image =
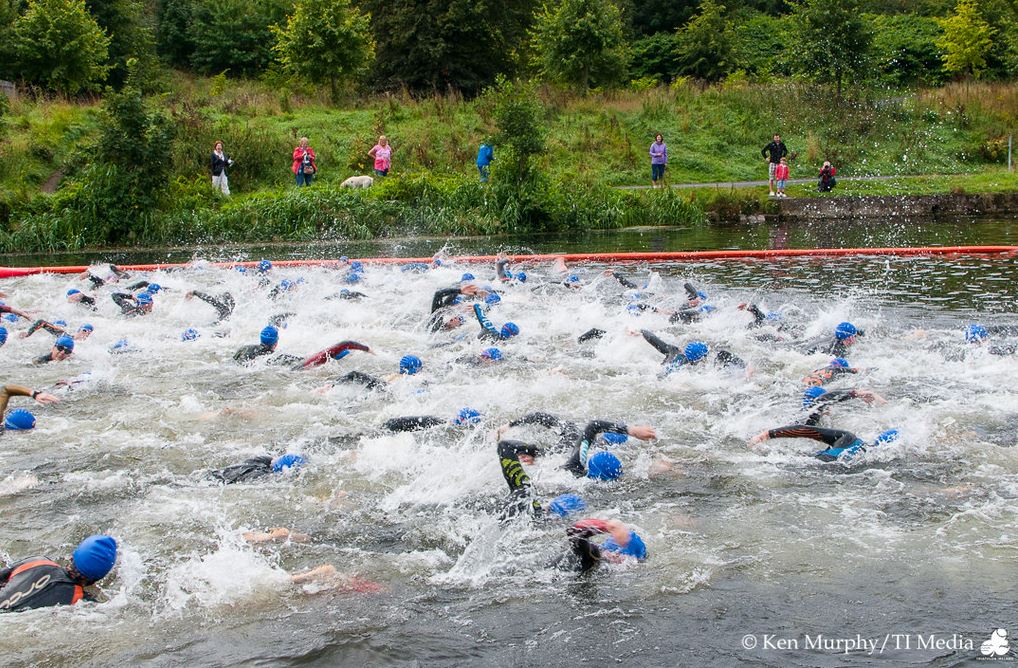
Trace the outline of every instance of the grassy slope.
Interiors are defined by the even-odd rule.
[[[647,148],[655,131],[665,134],[671,158],[671,182],[759,179],[767,175],[759,152],[774,128],[782,132],[791,150],[799,152],[792,175],[814,174],[823,159],[834,159],[842,175],[877,174],[954,174],[983,172],[1000,163],[1001,137],[1016,126],[1018,84],[967,84],[895,98],[860,100],[837,105],[820,93],[791,84],[681,89],[620,93],[583,99],[550,90],[543,93],[548,112],[548,152],[543,163],[555,179],[620,184],[644,184],[649,176]],[[371,172],[366,153],[379,132],[387,133],[395,145],[394,173],[425,171],[474,178],[473,159],[479,140],[492,130],[480,104],[447,97],[417,101],[395,98],[369,99],[335,110],[319,99],[287,100],[256,82],[230,82],[225,88],[208,80],[181,80],[167,103],[195,120],[181,123],[183,142],[174,163],[178,176],[201,177],[211,138],[223,137],[239,162],[232,181],[237,196],[290,184],[289,153],[296,137],[308,135],[319,156],[322,182],[335,184],[350,175]],[[0,147],[0,189],[17,199],[31,196],[97,129],[96,105],[63,102],[35,103],[24,100],[14,103],[5,120],[5,138]],[[957,184],[949,180],[905,180],[896,182],[905,191],[948,191]],[[887,193],[891,184],[843,184],[842,193]],[[1014,182],[1004,179],[999,186],[1013,189]]]

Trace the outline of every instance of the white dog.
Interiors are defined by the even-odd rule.
[[[367,188],[373,186],[373,177],[369,176],[353,176],[348,178],[341,183],[341,187],[346,188]]]

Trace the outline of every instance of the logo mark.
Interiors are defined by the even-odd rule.
[[[990,638],[981,644],[980,649],[982,655],[987,656],[1001,657],[1007,654],[1010,650],[1010,645],[1007,639],[1008,631],[1003,628],[997,628],[991,633]]]

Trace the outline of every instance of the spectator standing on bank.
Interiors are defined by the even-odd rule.
[[[227,172],[234,162],[224,151],[224,146],[222,141],[216,141],[211,156],[210,163],[211,175],[213,187],[220,191],[224,195],[230,195]]]
[[[787,182],[789,178],[790,171],[788,163],[788,159],[783,157],[778,165],[775,169],[775,175],[777,190],[777,197],[782,198],[786,197],[785,190]]]
[[[378,138],[378,143],[368,151],[368,155],[374,159],[374,171],[377,177],[387,177],[391,164],[391,157],[393,152],[393,148],[388,142],[387,137],[383,135]]]
[[[775,188],[775,171],[780,162],[788,153],[787,148],[781,139],[780,134],[773,134],[773,140],[761,150],[761,154],[767,160],[769,168],[769,195],[772,197],[776,195]]]
[[[481,183],[487,183],[490,175],[490,165],[493,160],[493,147],[488,141],[484,141],[480,145],[477,156],[476,163],[479,173]]]
[[[655,136],[655,140],[651,145],[649,151],[651,159],[652,181],[652,187],[657,188],[660,180],[664,186],[665,173],[668,160],[667,155],[667,147],[663,140],[663,136],[660,133]]]
[[[309,186],[317,172],[316,157],[314,150],[309,145],[309,141],[307,137],[301,137],[298,146],[294,149],[293,154],[292,170],[295,175],[297,186]]]

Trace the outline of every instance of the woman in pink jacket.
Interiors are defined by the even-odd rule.
[[[309,186],[312,182],[313,176],[317,173],[316,158],[314,150],[309,145],[308,137],[301,137],[298,145],[293,152],[293,157],[292,170],[295,175],[297,186]]]

